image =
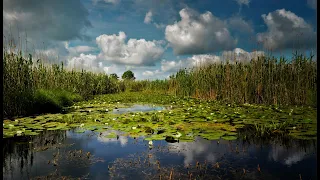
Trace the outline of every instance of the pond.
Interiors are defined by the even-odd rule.
[[[28,117],[18,117],[14,119],[4,119],[3,124],[3,179],[9,179],[317,179],[316,165],[317,137],[317,109],[313,107],[293,106],[284,107],[249,104],[229,104],[158,94],[139,93],[110,94],[98,96],[91,100],[75,103],[67,113],[47,114]]]
[[[239,140],[227,141],[222,139],[209,141],[197,136],[194,142],[180,142],[170,143],[164,140],[148,142],[143,137],[135,138],[124,136],[120,131],[112,131],[118,136],[111,138],[104,135],[111,131],[102,132],[86,131],[80,134],[71,129],[67,131],[43,131],[39,136],[19,137],[3,139],[3,179],[96,179],[187,179],[191,178],[202,179],[300,179],[317,179],[316,165],[316,140],[296,140],[286,137],[277,137],[270,139],[257,138],[253,135],[248,135],[246,140]]]
[[[121,108],[113,109],[113,113],[118,114],[122,114],[130,112],[140,112],[157,111],[164,110],[165,108],[160,106],[146,105],[135,104],[127,108]]]

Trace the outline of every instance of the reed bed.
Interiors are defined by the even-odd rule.
[[[317,100],[317,84],[317,68],[316,61],[312,60],[313,56],[307,57],[303,55],[299,55],[295,54],[293,61],[288,61],[283,58],[268,57],[262,56],[247,63],[241,62],[229,62],[209,64],[196,67],[189,69],[182,69],[175,74],[171,76],[169,80],[155,81],[150,82],[146,89],[158,89],[174,95],[192,97],[209,100],[216,100],[224,102],[241,104],[245,103],[260,104],[291,105],[303,105],[316,106]]]
[[[43,59],[34,58],[31,54],[24,53],[9,42],[9,48],[5,47],[3,50],[3,82],[4,91],[3,95],[4,117],[33,114],[35,107],[42,103],[35,101],[43,101],[42,97],[49,97],[58,96],[56,101],[63,101],[63,99],[76,100],[83,99],[87,100],[98,94],[104,94],[121,92],[126,91],[146,91],[154,93],[164,93],[179,96],[193,97],[208,100],[215,100],[223,102],[241,104],[245,103],[256,104],[299,105],[317,106],[317,90],[316,86],[317,78],[317,66],[312,54],[310,57],[296,54],[290,62],[283,57],[277,58],[269,56],[263,56],[253,59],[249,62],[239,62],[235,61],[206,64],[189,69],[182,69],[165,80],[144,80],[140,81],[134,80],[119,80],[103,73],[97,73],[81,70],[69,70],[65,68],[63,63],[59,64],[44,63]],[[70,103],[59,103],[68,105]]]
[[[65,69],[63,63],[59,64],[47,65],[43,63],[39,60],[35,61],[30,54],[28,58],[23,57],[21,51],[18,53],[3,51],[3,95],[4,117],[9,117],[34,113],[35,105],[39,103],[36,98],[39,93],[43,95],[39,97],[45,97],[62,96],[60,97],[56,97],[62,100],[74,94],[78,95],[83,99],[89,99],[98,94],[116,93],[121,90],[118,83],[105,74],[89,72],[83,70],[81,71],[72,70],[70,71]],[[45,91],[42,90],[52,91],[44,95]]]
[[[167,79],[163,80],[161,80],[157,79],[158,80],[149,80],[131,81],[125,81],[125,85],[128,91],[134,91],[132,92],[142,91],[146,91],[154,93],[163,93],[168,91],[169,87],[169,82]]]

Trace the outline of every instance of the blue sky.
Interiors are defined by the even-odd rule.
[[[298,48],[306,52],[316,49],[316,0],[223,0],[183,0],[179,1],[169,0],[72,0],[68,1],[58,0],[54,1],[48,0],[31,0],[27,2],[16,0],[4,0],[4,33],[6,37],[11,33],[28,39],[29,45],[28,51],[45,54],[50,58],[59,56],[59,60],[65,62],[69,68],[82,68],[92,71],[108,73],[117,73],[120,77],[124,71],[129,69],[133,71],[138,79],[164,79],[181,68],[194,66],[200,63],[225,61],[227,59],[236,59],[240,61],[246,61],[259,55],[264,54],[271,49],[275,56],[284,55],[289,57],[294,49]],[[52,58],[53,62],[57,61],[57,58]]]

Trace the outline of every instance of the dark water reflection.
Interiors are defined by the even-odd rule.
[[[35,179],[39,178],[48,179],[63,179],[63,175],[69,179],[159,179],[160,174],[163,179],[167,179],[171,176],[175,179],[189,179],[191,172],[193,178],[204,179],[298,179],[300,174],[303,179],[317,179],[316,166],[316,141],[300,141],[289,139],[276,139],[260,141],[253,136],[245,141],[241,140],[233,141],[209,141],[198,137],[195,142],[168,143],[164,141],[154,141],[152,150],[148,146],[148,142],[141,139],[134,139],[123,136],[113,139],[104,137],[105,133],[100,134],[89,131],[83,134],[78,134],[71,131],[49,131],[35,137],[15,139],[3,139],[3,179]],[[258,163],[261,171],[257,170]]]

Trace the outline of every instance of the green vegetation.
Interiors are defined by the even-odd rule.
[[[135,79],[134,74],[131,70],[127,70],[129,71],[124,72],[122,76],[122,79],[127,80],[134,80]]]
[[[99,94],[113,93],[121,91],[120,84],[117,83],[106,74],[99,74],[83,71],[80,72],[75,70],[69,71],[64,68],[63,64],[59,65],[46,65],[38,60],[36,63],[30,54],[28,59],[23,57],[21,51],[19,54],[4,52],[3,61],[3,88],[4,92],[3,95],[4,99],[3,104],[5,117],[9,117],[21,115],[30,115],[35,111],[39,112],[44,108],[46,112],[55,112],[63,106],[68,105],[72,105],[71,101],[84,99],[86,100],[92,98],[94,95]],[[39,105],[50,105],[47,107],[42,107],[38,108]],[[53,107],[52,111],[49,110]],[[43,100],[46,102],[41,102]]]
[[[255,132],[255,136],[263,138],[275,135],[286,135],[300,139],[316,139],[316,90],[317,73],[316,62],[309,58],[296,54],[295,59],[289,62],[280,57],[280,61],[274,58],[268,57],[261,57],[248,63],[227,63],[213,64],[181,70],[168,79],[151,81],[146,80],[140,81],[135,80],[134,74],[131,70],[124,72],[120,81],[117,74],[107,74],[65,69],[63,64],[46,65],[39,60],[35,61],[30,54],[28,58],[23,57],[22,53],[15,53],[4,50],[3,64],[4,70],[3,76],[4,84],[4,110],[3,137],[36,135],[43,130],[66,130],[76,128],[77,132],[82,133],[88,130],[99,132],[103,132],[107,130],[116,130],[132,137],[144,136],[146,140],[193,141],[197,135],[210,140],[217,140],[221,138],[227,140],[234,140],[238,138],[240,128]],[[154,106],[164,106],[167,110],[119,114],[111,113],[115,109],[128,107],[134,104],[150,104]],[[27,117],[26,116],[42,113],[58,113]],[[108,137],[117,137],[115,133],[110,133]]]
[[[3,129],[4,137],[9,137],[17,135],[36,135],[38,130],[63,130],[67,129],[78,128],[77,132],[81,133],[87,130],[102,132],[108,130],[116,130],[132,137],[144,136],[146,140],[160,140],[166,139],[170,140],[191,141],[197,136],[212,140],[217,140],[221,138],[227,140],[232,140],[237,139],[238,131],[249,126],[255,132],[259,134],[269,135],[278,134],[286,134],[295,138],[304,139],[316,139],[316,109],[311,107],[286,107],[280,108],[276,106],[267,106],[247,104],[238,105],[224,104],[220,102],[203,100],[191,98],[181,98],[163,94],[153,93],[127,92],[123,93],[96,96],[92,100],[77,102],[71,107],[72,111],[67,114],[51,114],[34,117],[17,118],[15,121],[5,120]],[[149,112],[131,112],[123,114],[115,114],[111,112],[117,109],[131,106],[133,104],[149,104],[153,106],[165,106],[165,110]],[[116,137],[113,132],[109,137]]]
[[[35,93],[33,102],[32,106],[33,113],[37,113],[56,112],[60,112],[64,109],[62,108],[73,105],[74,102],[82,100],[82,98],[80,95],[71,93],[67,91],[59,90],[51,91],[53,90],[49,90],[38,89]]]
[[[245,103],[260,104],[293,105],[308,105],[316,107],[317,102],[316,98],[317,94],[317,68],[316,61],[312,60],[313,56],[308,57],[296,54],[292,61],[287,61],[283,58],[277,59],[273,57],[261,57],[248,63],[237,62],[232,64],[230,63],[217,63],[196,67],[190,70],[181,70],[167,80],[150,82],[146,89],[154,90],[156,89],[161,90],[173,95],[193,97],[209,100],[216,100],[231,103],[241,104]]]
[[[110,78],[113,79],[118,80],[119,78],[117,74],[116,73],[112,73],[111,75],[110,73]]]

